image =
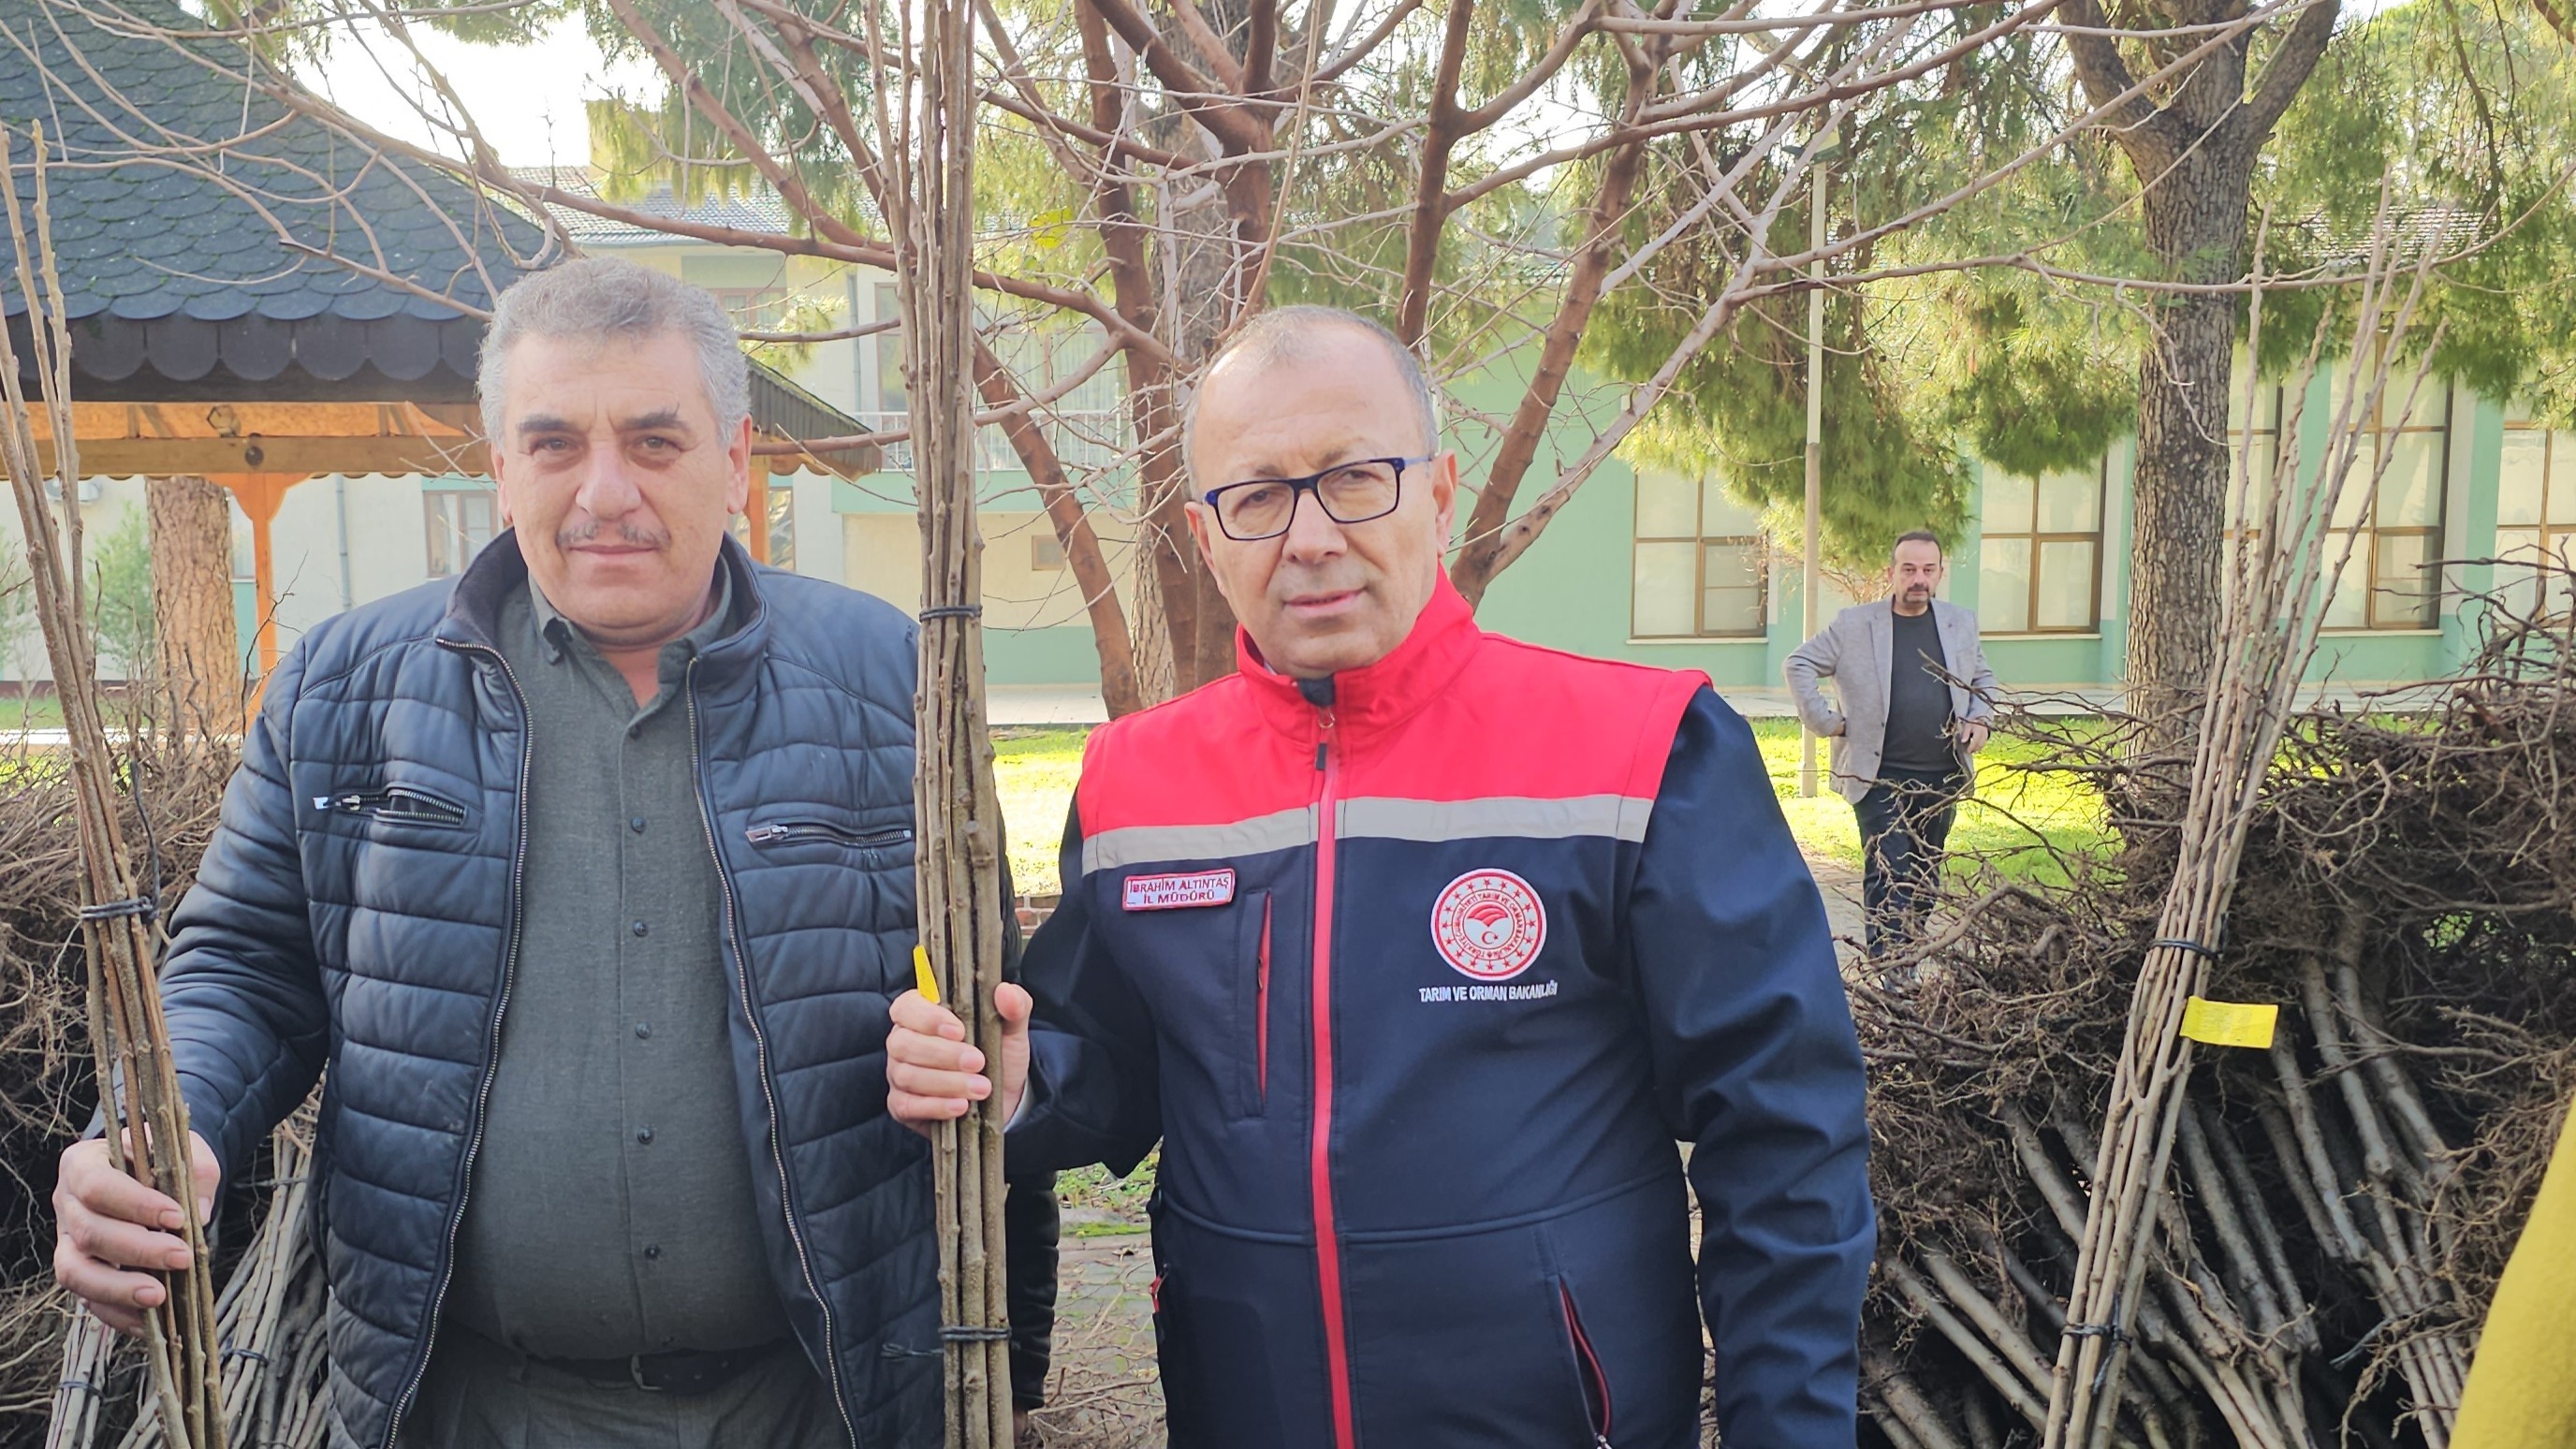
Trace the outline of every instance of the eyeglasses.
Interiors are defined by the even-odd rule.
[[[1286,534],[1292,523],[1299,494],[1312,492],[1327,517],[1344,526],[1369,521],[1393,513],[1400,501],[1400,481],[1404,469],[1431,462],[1438,454],[1409,458],[1394,457],[1350,461],[1316,474],[1297,478],[1259,479],[1226,485],[1203,493],[1201,501],[1212,509],[1225,536],[1237,541],[1259,541]]]

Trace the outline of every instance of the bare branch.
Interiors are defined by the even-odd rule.
[[[1408,345],[1419,343],[1427,323],[1431,278],[1436,263],[1441,226],[1448,213],[1445,194],[1451,156],[1463,130],[1456,96],[1472,28],[1476,0],[1452,0],[1434,81],[1417,172],[1415,210],[1408,228],[1407,251],[1395,332]]]
[[[2268,136],[2322,58],[2341,14],[2341,0],[2308,0],[2307,7],[2274,50],[2259,82],[2234,123],[2243,128],[2243,134],[2255,140]]]

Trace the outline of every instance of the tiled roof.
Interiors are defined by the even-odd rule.
[[[545,248],[540,230],[430,167],[374,154],[251,87],[252,55],[164,0],[92,0],[78,7],[46,0],[0,0],[0,121],[10,126],[22,201],[33,200],[25,139],[30,121],[44,124],[50,153],[51,230],[75,331],[75,363],[90,398],[206,396],[274,379],[307,384],[297,395],[448,396],[470,380],[481,310]],[[10,268],[0,266],[0,314],[25,314]],[[403,285],[301,249],[332,254],[411,285]]]
[[[684,206],[669,183],[657,182],[643,197],[618,199],[616,205],[648,216],[759,234],[786,235],[796,230],[794,213],[773,193],[763,189],[729,197],[711,197]],[[602,248],[670,241],[668,234],[620,221],[608,220],[574,208],[557,206],[548,208],[567,234],[583,248]],[[601,195],[599,174],[590,167],[557,166],[513,168],[520,178],[568,193],[595,198]]]
[[[88,401],[291,400],[469,401],[483,328],[480,313],[529,267],[562,260],[534,223],[430,166],[385,157],[284,106],[250,84],[255,58],[165,0],[0,0],[0,116],[23,168],[28,123],[41,120],[48,139],[51,231],[71,319],[76,394]],[[865,426],[754,363],[754,420],[771,437],[816,438],[860,434]],[[787,215],[774,199],[731,203],[722,224],[785,231]],[[25,303],[0,256],[0,311],[23,336]],[[614,237],[574,227],[578,243],[614,246]],[[20,172],[21,203],[33,204],[33,178]],[[836,461],[875,466],[865,449]]]

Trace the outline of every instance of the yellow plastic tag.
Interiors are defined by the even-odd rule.
[[[2211,1045],[2260,1049],[2267,1049],[2273,1041],[2279,1009],[2277,1005],[2217,1002],[2195,996],[2188,998],[2180,1033],[2183,1037]]]
[[[939,1004],[941,1000],[937,982],[933,973],[925,947],[917,944],[913,950],[913,963],[915,967],[917,988],[921,996],[931,1004]]]

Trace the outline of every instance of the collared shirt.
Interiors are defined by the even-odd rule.
[[[629,683],[535,587],[504,603],[499,645],[529,708],[527,841],[519,948],[504,1015],[480,1154],[472,1170],[450,1303],[456,1321],[491,1340],[540,1358],[599,1358],[676,1349],[719,1350],[780,1340],[790,1331],[766,1267],[729,1033],[732,1000],[721,946],[721,886],[697,788],[686,682],[691,659],[738,627],[747,609],[719,568],[714,606],[703,622],[659,653],[659,694],[639,708]]]

